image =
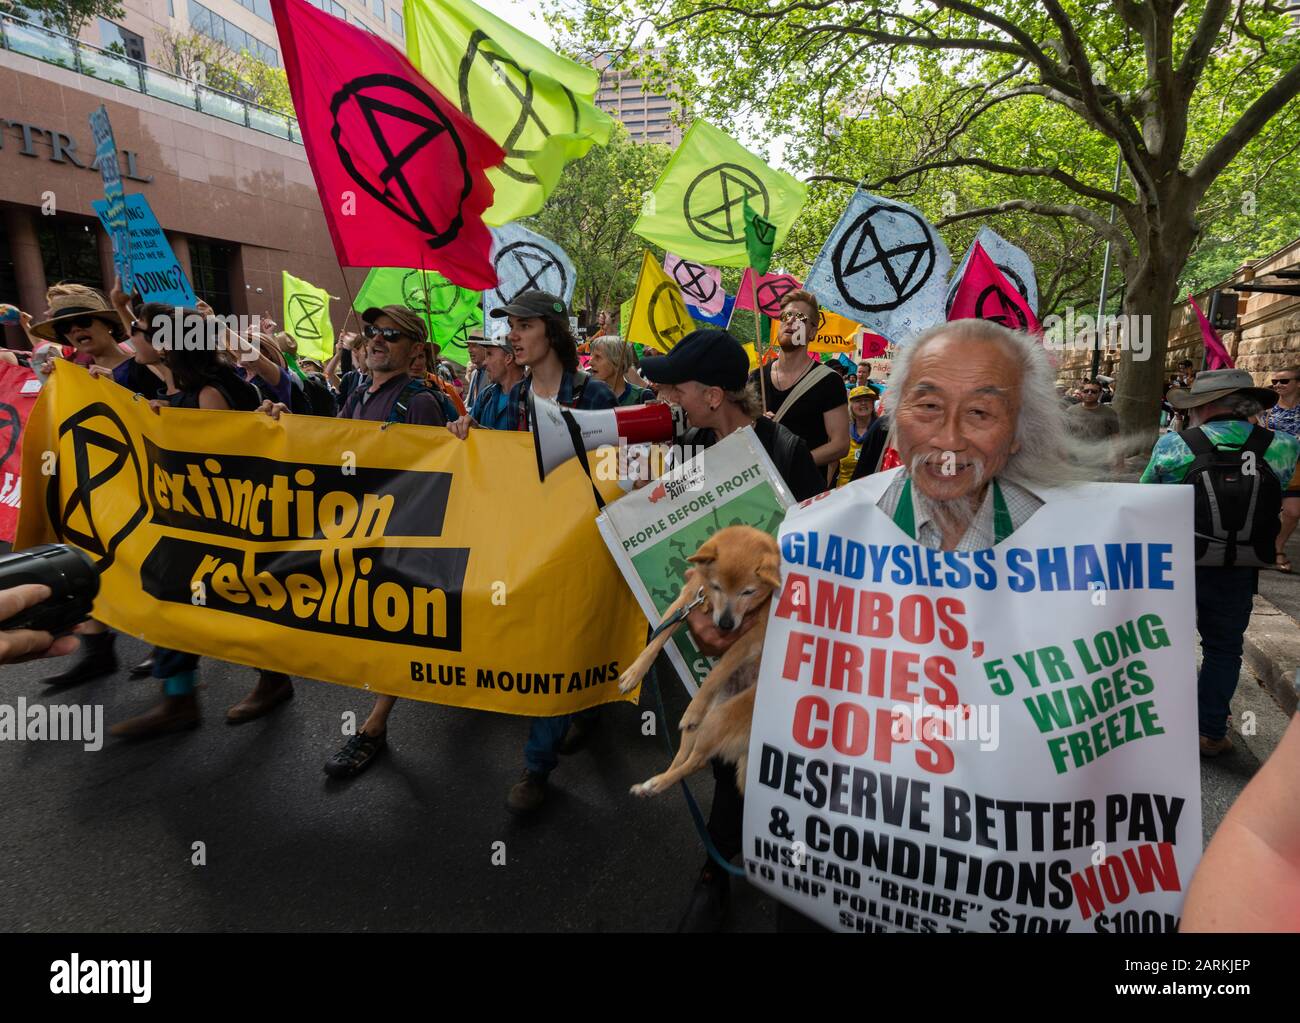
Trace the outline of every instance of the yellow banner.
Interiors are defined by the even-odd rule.
[[[530,434],[480,430],[461,443],[444,429],[286,415],[278,422],[258,413],[166,409],[157,415],[131,393],[70,363],[59,362],[28,422],[23,444],[23,504],[16,547],[61,540],[87,551],[101,572],[95,618],[158,645],[407,698],[521,715],[554,716],[620,698],[615,680],[645,643],[647,623],[598,534],[592,484],[576,461],[566,462],[540,483]],[[601,484],[606,501],[619,495],[617,483]]]
[[[817,335],[808,347],[809,351],[815,353],[847,354],[855,359],[860,351],[863,326],[835,313],[821,309]],[[779,323],[772,321],[770,332],[771,344],[776,345]]]
[[[645,345],[666,353],[684,336],[695,329],[695,324],[688,312],[678,284],[668,276],[650,252],[646,249],[632,302],[632,308],[623,327],[623,339]]]

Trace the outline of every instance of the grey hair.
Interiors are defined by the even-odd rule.
[[[996,323],[980,319],[962,319],[933,326],[901,350],[891,371],[891,393],[896,403],[906,392],[915,359],[929,344],[941,337],[1001,344],[1014,358],[1020,370],[1019,404],[1014,438],[1019,447],[1009,458],[1000,475],[1028,488],[1065,486],[1106,477],[1113,456],[1106,445],[1080,443],[1070,434],[1056,386],[1056,374],[1040,341],[1025,333],[1012,331]],[[896,425],[891,425],[890,444],[897,449]]]
[[[591,340],[589,344],[591,352],[599,352],[613,364],[614,368],[615,378],[626,381],[626,375],[629,370],[635,367],[637,363],[635,349],[627,342],[617,335],[605,335]]]
[[[1189,415],[1189,419],[1195,426],[1204,422],[1213,415],[1222,414],[1231,414],[1246,421],[1264,411],[1264,406],[1259,400],[1242,393],[1231,393],[1210,403],[1193,409],[1194,415]]]

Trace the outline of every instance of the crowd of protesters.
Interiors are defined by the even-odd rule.
[[[775,357],[753,372],[743,345],[724,329],[697,329],[666,354],[641,352],[612,332],[609,317],[581,351],[562,298],[530,290],[490,313],[487,328],[470,331],[464,368],[442,357],[421,316],[397,304],[360,311],[360,331],[343,334],[325,363],[299,357],[293,340],[270,323],[221,345],[195,349],[157,344],[157,332],[174,310],[71,284],[50,288],[44,317],[22,317],[33,351],[8,355],[46,374],[50,358],[69,358],[149,401],[152,407],[228,410],[444,427],[463,441],[472,430],[530,430],[530,394],[575,409],[599,410],[662,400],[681,409],[690,428],[681,445],[705,449],[737,430],[751,426],[792,496],[799,501],[900,464],[919,478],[916,491],[890,486],[880,507],[914,526],[916,541],[941,549],[976,549],[996,542],[988,485],[1016,527],[1041,504],[1029,485],[1059,473],[1098,480],[1123,467],[1111,377],[1087,378],[1070,390],[1053,384],[1041,346],[978,320],[929,331],[897,360],[888,391],[872,380],[872,364],[810,359],[806,339],[820,312],[815,294],[795,289],[781,298]],[[1182,483],[1193,470],[1202,447],[1236,451],[1255,445],[1276,481],[1275,535],[1267,539],[1278,571],[1291,571],[1284,547],[1300,518],[1300,482],[1293,478],[1300,434],[1300,366],[1282,367],[1262,389],[1244,371],[1197,372],[1185,362],[1165,395],[1170,431],[1160,436],[1142,482]],[[1205,653],[1198,684],[1201,754],[1214,757],[1232,749],[1225,727],[1259,567],[1197,567],[1197,619]],[[142,739],[195,726],[201,717],[195,693],[199,656],[157,647],[132,676],[151,675],[162,683],[162,702],[111,730],[121,738]],[[510,810],[526,814],[541,806],[560,756],[578,749],[600,720],[595,710],[531,721],[520,778],[506,794]],[[980,412],[1012,431],[978,440],[945,409],[943,428],[927,426],[911,388],[921,367],[932,373],[931,387],[965,395],[981,381],[1007,406]],[[396,697],[379,695],[359,731],[325,761],[324,772],[339,779],[360,774],[386,749]],[[731,767],[717,763],[708,835],[722,857],[740,854],[743,800]],[[118,672],[113,632],[91,621],[71,664],[47,680],[64,687]],[[728,876],[707,859],[681,922],[682,930],[718,928],[729,900]],[[253,690],[226,712],[233,724],[261,718],[294,696],[292,680],[279,672],[259,671]],[[968,444],[971,459],[928,494],[915,467],[941,435]],[[1060,447],[1035,453],[1010,439],[1030,412],[1059,433]],[[702,652],[716,657],[742,634],[718,632],[708,615],[697,609],[687,621]],[[1085,455],[1053,462],[1066,449]],[[211,316],[205,305],[185,315]]]

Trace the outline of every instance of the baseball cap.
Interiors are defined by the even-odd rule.
[[[691,380],[733,391],[745,388],[749,373],[749,360],[740,343],[727,330],[705,329],[691,332],[681,339],[667,354],[643,359],[640,364],[640,373],[647,380],[656,384],[678,384]]]
[[[427,340],[427,330],[423,319],[416,313],[404,306],[394,304],[381,307],[369,307],[360,315],[364,323],[371,324],[382,314],[391,320],[408,336],[422,343]]]
[[[872,388],[864,385],[862,386],[856,386],[850,390],[848,397],[850,401],[860,398],[868,397],[874,400],[878,398],[878,393]]]
[[[556,316],[567,317],[568,313],[566,304],[560,296],[538,290],[529,290],[521,293],[509,304],[492,310],[490,315],[495,318],[502,318],[507,316],[530,317]]]

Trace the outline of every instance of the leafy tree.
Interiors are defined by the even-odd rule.
[[[68,36],[77,37],[87,24],[96,18],[116,19],[125,16],[125,10],[117,0],[25,0],[21,3],[0,0],[0,11],[27,20],[37,20],[51,28]],[[38,16],[32,19],[32,13]]]
[[[159,34],[160,47],[155,51],[158,67],[183,78],[199,81],[210,87],[289,115],[295,113],[284,70],[269,65],[247,51],[236,52],[224,44],[192,29],[187,33],[165,32]]]
[[[1123,353],[1115,405],[1125,430],[1151,430],[1156,422],[1169,320],[1190,255],[1200,279],[1222,270],[1234,241],[1257,234],[1260,210],[1269,218],[1268,233],[1283,234],[1291,223],[1283,200],[1244,213],[1243,183],[1260,195],[1289,169],[1300,119],[1300,45],[1288,10],[1272,0],[901,0],[864,3],[840,0],[667,0],[653,8],[639,0],[603,0],[569,15],[555,2],[551,20],[575,37],[627,45],[652,33],[663,81],[725,126],[754,118],[763,139],[786,139],[790,161],[825,183],[848,187],[861,182],[920,196],[927,213],[946,189],[955,192],[959,204],[935,222],[942,227],[994,218],[1001,233],[1006,214],[1035,225],[1078,224],[1088,238],[1112,242],[1125,313],[1149,317],[1155,350],[1146,362]],[[872,120],[888,109],[893,138],[877,132]],[[1214,243],[1196,245],[1212,222]],[[880,162],[896,168],[877,177]],[[1114,186],[1117,157],[1123,172]]]
[[[631,231],[647,193],[652,189],[670,154],[663,144],[632,142],[622,124],[616,124],[608,145],[593,147],[584,158],[567,166],[561,180],[541,211],[526,225],[561,245],[573,260],[578,277],[573,307],[586,311],[587,322],[593,322],[600,309],[617,310],[620,303],[632,295],[646,243]]]

